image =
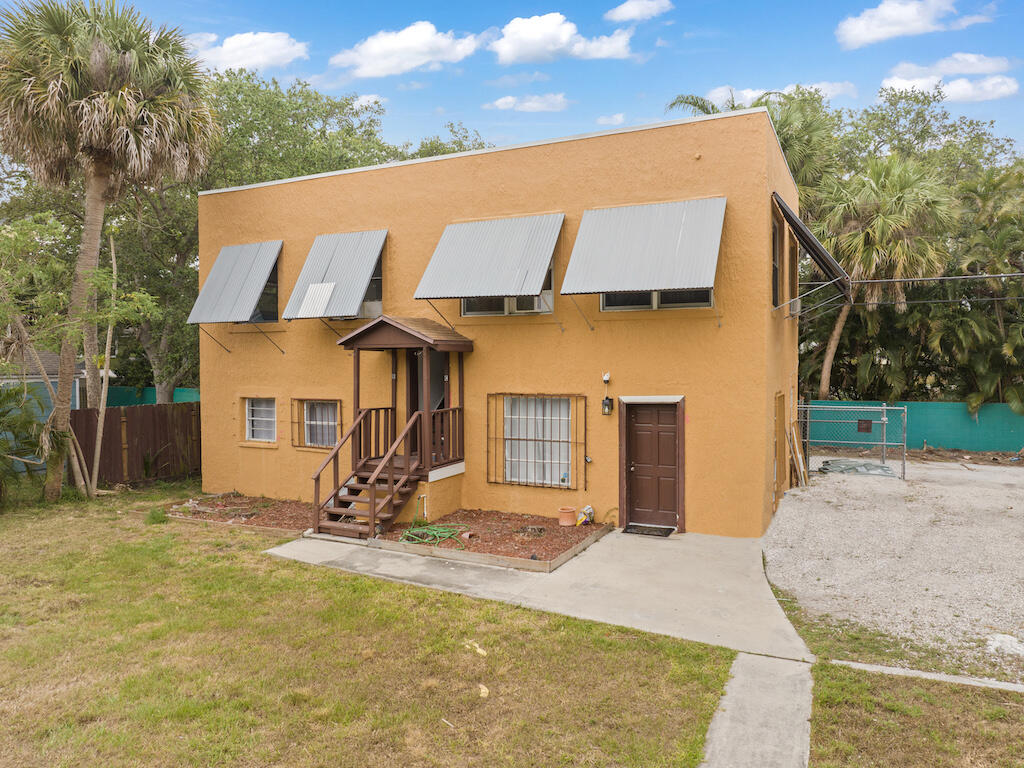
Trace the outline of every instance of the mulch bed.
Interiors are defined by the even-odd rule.
[[[172,505],[168,510],[168,515],[172,517],[244,525],[278,528],[290,530],[304,530],[310,526],[311,506],[308,502],[278,500],[262,497],[250,497],[234,494],[227,494],[222,496],[194,499],[190,499],[184,503]]]
[[[459,538],[466,551],[545,561],[552,560],[582,541],[597,529],[594,525],[560,527],[556,518],[496,511],[476,510],[458,510],[431,522],[431,524],[468,524],[471,535],[468,540]],[[404,531],[409,528],[409,524],[397,524],[378,538],[399,541]],[[455,541],[447,540],[437,546],[441,549],[462,549]]]

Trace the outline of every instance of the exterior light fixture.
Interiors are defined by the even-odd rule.
[[[614,400],[610,397],[605,397],[602,401],[602,415],[611,415],[613,412]]]

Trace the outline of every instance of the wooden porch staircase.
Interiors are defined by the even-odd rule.
[[[414,452],[412,438],[420,422],[421,412],[414,412],[402,431],[391,440],[389,448],[381,456],[367,455],[377,453],[373,445],[380,445],[380,435],[393,434],[393,411],[389,409],[363,409],[314,474],[314,498],[313,531],[358,538],[370,538],[388,529],[403,506],[413,495],[420,480],[426,476],[418,453]],[[350,440],[353,450],[353,470],[344,480],[340,480],[339,453]],[[332,467],[331,492],[325,497],[321,497],[321,477],[328,466]]]

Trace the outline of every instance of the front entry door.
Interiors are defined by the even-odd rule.
[[[625,480],[626,484],[626,522],[677,528],[680,522],[680,505],[682,477],[681,455],[679,444],[681,437],[676,405],[672,404],[627,405],[626,422]]]

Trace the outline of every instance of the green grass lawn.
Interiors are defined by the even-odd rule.
[[[857,768],[898,766],[902,768],[1019,768],[1024,765],[1024,695],[933,681],[869,673],[820,662],[814,666],[814,699],[811,724],[811,767],[816,768]]]
[[[0,511],[0,749],[3,765],[512,766],[695,766],[701,761],[705,732],[719,700],[734,654],[726,650],[439,592],[369,579],[268,557],[261,551],[279,542],[274,536],[162,520],[158,509],[199,489],[184,483],[38,509],[25,504]]]
[[[908,641],[847,621],[813,615],[802,609],[793,597],[775,588],[785,613],[819,661],[812,669],[814,681],[811,727],[811,768],[869,768],[929,768],[1024,767],[1024,695],[928,680],[876,674],[832,665],[829,659],[842,659],[951,674],[977,675],[1019,681],[1019,667],[1011,663],[969,661],[938,646]]]

